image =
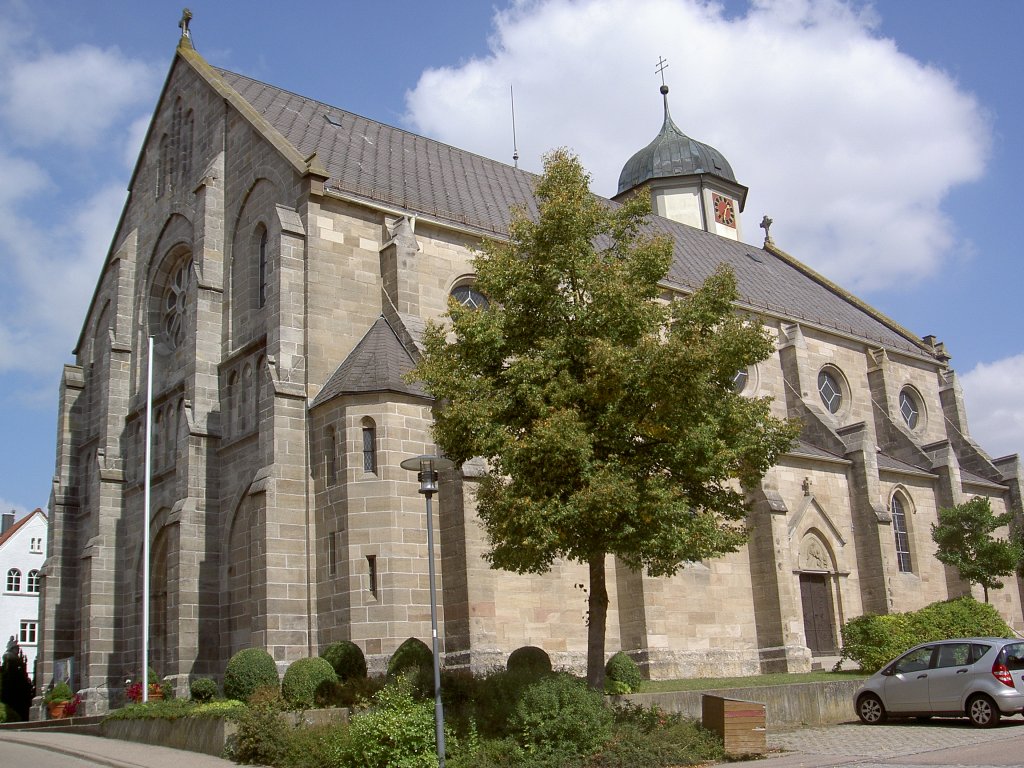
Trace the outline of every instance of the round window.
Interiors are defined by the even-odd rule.
[[[470,285],[463,285],[455,288],[451,291],[451,296],[461,305],[473,309],[487,309],[489,302],[485,296]]]
[[[842,405],[842,391],[835,375],[826,369],[819,372],[818,381],[818,390],[822,401],[830,413],[834,414],[838,412]]]
[[[910,429],[915,429],[918,425],[920,421],[921,406],[918,397],[914,391],[907,386],[900,392],[899,399],[899,407],[902,418]]]

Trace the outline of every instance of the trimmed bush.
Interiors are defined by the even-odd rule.
[[[850,659],[856,662],[864,672],[875,672],[889,661],[919,643],[949,638],[979,636],[1009,637],[1013,634],[993,606],[975,601],[970,596],[933,603],[915,612],[880,615],[866,615],[849,620],[842,627],[842,652],[840,660]]]
[[[209,678],[198,678],[190,682],[190,696],[191,700],[200,703],[212,701],[219,695],[218,687],[215,681]]]
[[[323,651],[320,656],[328,661],[334,670],[339,680],[343,683],[351,679],[367,678],[367,667],[364,655],[359,646],[348,640],[330,644]]]
[[[410,637],[399,646],[389,660],[387,668],[387,676],[392,679],[404,671],[411,670],[418,672],[426,671],[432,673],[433,665],[433,657],[431,649],[419,639]]]
[[[263,649],[251,648],[239,651],[230,659],[225,671],[224,684],[224,693],[227,698],[246,701],[260,688],[270,688],[279,691],[279,680],[276,665],[270,654]]]
[[[588,688],[585,682],[567,674],[561,673],[546,677],[532,684],[524,691],[515,708],[509,725],[517,740],[526,752],[543,757],[592,755],[611,738],[613,714],[604,704],[602,695]]]
[[[355,768],[433,768],[437,766],[435,735],[434,708],[430,701],[415,701],[411,683],[407,677],[400,676],[387,684],[376,696],[374,708],[353,718],[348,729],[348,737],[339,747],[335,765]],[[456,749],[454,735],[446,731],[446,746],[448,750]]]
[[[606,692],[613,692],[617,693],[620,691],[608,691],[607,688],[612,687],[618,688],[625,687],[625,693],[632,693],[639,690],[642,678],[639,668],[630,656],[620,650],[610,658],[605,667],[606,681]]]
[[[510,655],[506,665],[507,671],[514,674],[523,674],[538,678],[551,673],[552,669],[550,658],[544,650],[535,646],[524,646],[514,650]]]
[[[315,702],[314,698],[319,686],[324,683],[337,682],[337,677],[332,666],[326,659],[319,657],[298,659],[288,667],[283,677],[281,687],[282,693],[285,700],[289,705],[300,708],[312,708]]]

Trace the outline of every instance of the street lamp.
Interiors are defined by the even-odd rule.
[[[438,471],[454,467],[454,463],[449,459],[443,457],[428,455],[420,455],[402,461],[400,465],[403,469],[418,472],[419,492],[425,496],[426,509],[429,581],[432,632],[435,705],[436,743],[440,768],[445,768],[444,718],[441,696],[439,641],[438,634],[432,515],[432,495],[438,491]]]

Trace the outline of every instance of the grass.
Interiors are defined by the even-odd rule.
[[[654,681],[643,681],[639,693],[658,693],[678,691],[708,690],[732,688],[761,687],[818,682],[831,682],[864,679],[870,675],[859,671],[843,671],[839,672],[823,671],[804,673],[780,673],[742,677],[704,678]]]

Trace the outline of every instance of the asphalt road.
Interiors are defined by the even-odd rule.
[[[1024,767],[1024,720],[1020,716],[1004,720],[998,727],[986,730],[972,728],[965,720],[934,720],[927,723],[903,722],[874,726],[853,723],[768,733],[769,746],[776,752],[764,759],[725,764],[721,767],[754,766],[761,768],[837,768],[842,765],[863,768],[993,768]],[[0,768],[191,768],[228,768],[235,764],[215,757],[99,737],[36,731],[0,731]]]

